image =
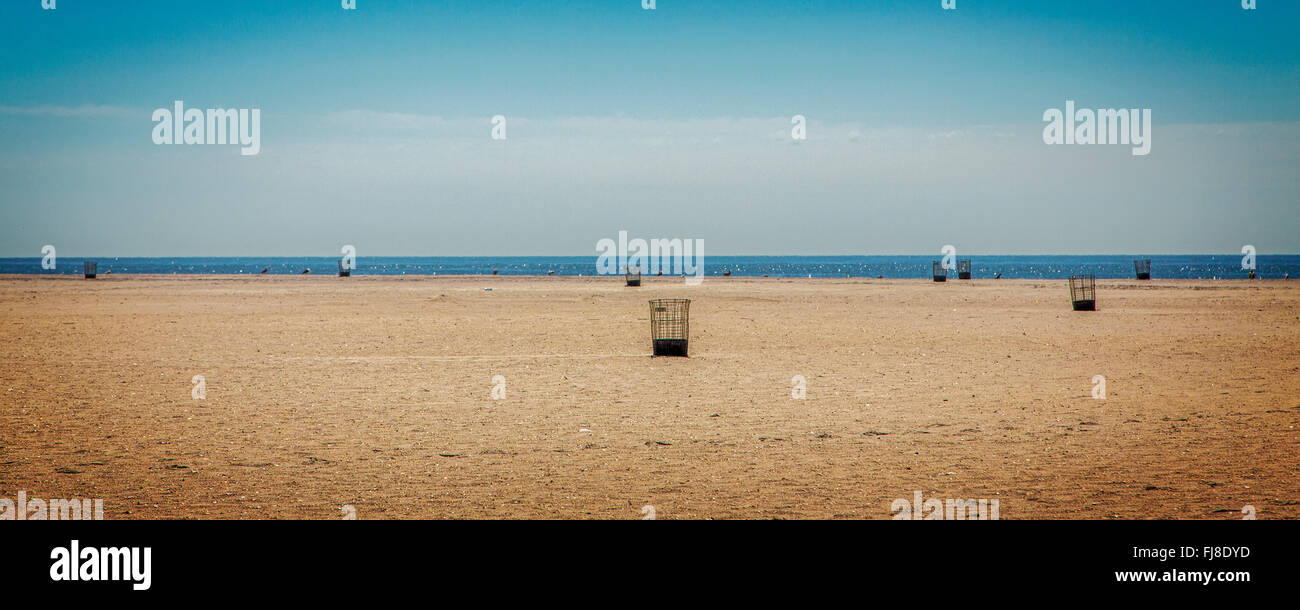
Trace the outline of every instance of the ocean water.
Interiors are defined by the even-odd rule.
[[[1100,278],[1133,278],[1135,259],[1151,259],[1153,279],[1244,279],[1247,273],[1241,269],[1242,254],[1211,255],[971,255],[974,279],[991,278],[1000,273],[1003,278],[1058,279],[1080,274],[1093,274]],[[706,256],[704,261],[705,276],[720,276],[728,271],[734,276],[931,278],[931,262],[940,260],[940,256]],[[358,257],[353,275],[478,275],[543,276],[551,272],[561,276],[597,275],[595,255],[564,257]],[[337,275],[338,258],[332,257],[96,257],[99,273],[128,274],[257,274],[266,268],[270,274],[299,274],[307,268],[314,274]],[[82,274],[82,258],[58,257],[55,270],[42,270],[40,257],[23,258],[0,258],[0,274]],[[1256,261],[1256,274],[1263,278],[1300,277],[1300,255],[1258,255]]]

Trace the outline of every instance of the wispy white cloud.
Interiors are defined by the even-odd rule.
[[[142,111],[128,107],[105,105],[62,106],[56,105],[22,106],[11,106],[5,105],[0,107],[0,115],[13,115],[75,118],[76,117],[108,117],[121,118],[140,115]]]
[[[791,116],[767,117],[716,117],[669,119],[608,116],[528,117],[505,114],[511,140],[584,141],[620,141],[654,145],[741,142],[791,143]],[[421,140],[447,138],[485,138],[491,129],[491,115],[476,117],[446,117],[442,115],[353,109],[317,115],[308,125],[324,129],[343,129],[353,133],[387,137],[408,137]],[[807,116],[807,141],[860,142],[873,139],[932,138],[950,139],[982,135],[991,130],[991,126],[978,126],[958,131],[900,127],[869,127],[862,122],[826,121]]]
[[[619,116],[509,117],[508,141],[491,140],[491,115],[460,117],[358,110],[306,115],[263,111],[267,135],[261,155],[243,158],[234,147],[158,147],[150,144],[148,114],[133,125],[88,142],[74,137],[39,150],[0,146],[0,182],[13,187],[0,190],[0,242],[20,256],[44,243],[80,243],[89,250],[155,254],[337,251],[337,242],[393,254],[550,254],[589,252],[596,240],[623,228],[642,234],[705,237],[714,253],[920,253],[951,243],[968,252],[1236,252],[1247,242],[1273,253],[1299,250],[1296,236],[1300,123],[1156,125],[1151,156],[1135,157],[1124,147],[1049,147],[1042,142],[1042,122],[925,128],[808,119],[808,141],[791,141],[789,117],[646,119]],[[70,226],[67,217],[94,216],[98,222]],[[106,221],[98,210],[115,210]]]
[[[412,113],[390,112],[359,109],[351,109],[327,113],[318,117],[318,122],[326,127],[381,132],[393,131],[408,132],[417,132],[422,135],[449,127],[450,123],[439,115]]]

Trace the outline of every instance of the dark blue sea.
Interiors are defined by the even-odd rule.
[[[1245,279],[1241,254],[1211,255],[999,255],[971,256],[974,279],[994,277],[1040,279],[1066,278],[1071,275],[1093,274],[1100,278],[1133,278],[1135,259],[1150,259],[1153,279]],[[704,261],[705,276],[720,276],[729,271],[732,276],[930,278],[936,256],[707,256]],[[357,257],[355,275],[480,275],[537,276],[542,275],[585,276],[596,275],[596,256],[520,257]],[[258,274],[265,268],[270,274],[299,274],[309,268],[313,274],[336,275],[338,258],[329,257],[96,257],[99,273],[128,274]],[[23,258],[0,258],[0,274],[82,274],[82,258],[58,257],[55,270],[43,270],[40,257]],[[1264,278],[1300,277],[1300,255],[1257,255],[1256,276]]]

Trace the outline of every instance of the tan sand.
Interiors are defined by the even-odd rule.
[[[1276,281],[1099,281],[1099,312],[1071,312],[1064,281],[993,281],[710,279],[699,287],[648,277],[643,288],[625,288],[620,279],[467,277],[456,278],[111,276],[92,281],[68,277],[0,276],[0,497],[103,498],[106,518],[341,518],[347,504],[362,518],[640,518],[645,504],[660,518],[889,518],[896,497],[999,499],[1001,518],[1240,519],[1243,505],[1253,505],[1260,519],[1300,517],[1300,283]],[[648,298],[691,297],[691,359],[650,359]],[[793,376],[807,377],[807,399],[791,399]],[[1094,375],[1106,376],[1107,399],[1092,399]],[[506,377],[506,399],[491,399],[495,374]],[[193,376],[205,376],[206,398],[191,398]]]

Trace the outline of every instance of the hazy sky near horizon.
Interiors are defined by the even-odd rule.
[[[357,10],[343,10],[338,0],[57,0],[56,10],[42,10],[40,0],[4,0],[0,13],[0,256],[40,257],[43,244],[54,244],[62,256],[337,255],[342,244],[355,244],[359,255],[594,255],[596,242],[626,229],[635,238],[702,238],[712,254],[935,254],[946,243],[965,253],[1237,253],[1249,243],[1261,254],[1300,253],[1300,2],[1259,0],[1256,10],[1242,10],[1240,0],[1037,2],[1010,0],[957,0],[957,10],[943,11],[938,0],[656,2],[656,10],[643,10],[641,1],[357,0]],[[260,154],[247,157],[231,145],[154,145],[152,113],[179,100],[194,108],[260,108]],[[1044,110],[1064,107],[1070,99],[1080,108],[1151,108],[1151,153],[1135,157],[1127,145],[1049,146],[1043,142]],[[791,138],[793,115],[807,117],[807,140]],[[492,140],[492,116],[506,116],[506,140]]]

